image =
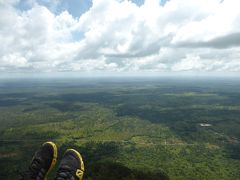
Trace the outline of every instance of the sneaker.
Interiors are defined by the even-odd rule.
[[[25,172],[21,173],[22,178],[20,179],[23,180],[45,180],[47,175],[55,165],[56,164],[57,156],[57,149],[56,145],[52,142],[47,142],[43,144],[35,154],[33,157],[33,158],[28,170]]]
[[[57,171],[56,176],[54,180],[82,180],[83,175],[84,171],[84,166],[83,162],[82,157],[79,152],[73,149],[68,149],[65,153],[61,161]]]

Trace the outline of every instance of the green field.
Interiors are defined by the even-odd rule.
[[[240,81],[235,79],[205,78],[196,79],[154,78],[109,79],[105,78],[95,79],[84,78],[80,79],[0,79],[0,179],[18,179],[17,171],[26,168],[35,150],[44,142],[48,140],[54,141],[58,145],[60,157],[67,148],[75,148],[80,151],[84,159],[86,170],[84,179],[142,179],[146,180],[169,179],[197,179],[202,180],[207,179],[211,180],[218,179],[235,180],[240,179]]]

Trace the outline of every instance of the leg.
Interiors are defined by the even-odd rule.
[[[46,179],[47,174],[51,171],[51,169],[55,166],[57,157],[57,149],[56,145],[52,142],[47,142],[43,144],[35,154],[29,167],[28,170],[21,174],[22,177],[21,180],[42,180]]]

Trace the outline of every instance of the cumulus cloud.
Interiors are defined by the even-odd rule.
[[[239,32],[237,33],[231,33],[224,36],[217,37],[207,41],[200,40],[195,42],[190,41],[188,42],[184,42],[178,43],[178,46],[183,47],[183,46],[191,48],[204,47],[220,48],[224,49],[225,48],[233,47],[237,46],[236,47],[240,46],[240,34]]]
[[[211,72],[240,72],[240,13],[238,9],[240,2],[236,0],[203,0],[199,1],[187,0],[171,0],[162,5],[159,0],[147,0],[140,6],[130,1],[124,0],[93,0],[89,9],[79,17],[72,16],[71,12],[66,10],[56,13],[53,7],[60,4],[57,0],[47,5],[33,0],[29,1],[30,8],[23,10],[16,5],[22,2],[17,0],[0,1],[0,72],[7,72],[74,72],[107,72],[174,72],[178,71]]]

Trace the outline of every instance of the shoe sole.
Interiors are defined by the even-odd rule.
[[[67,153],[69,151],[73,151],[78,157],[80,161],[81,167],[77,170],[76,175],[80,178],[78,179],[82,179],[83,174],[85,169],[84,170],[84,165],[82,157],[80,153],[74,149],[66,149],[68,150],[64,153]]]
[[[51,142],[45,142],[43,145],[43,146],[47,144],[50,144],[53,150],[53,157],[50,167],[47,172],[45,176],[44,180],[46,180],[46,178],[49,173],[53,168],[56,164],[57,160],[57,147],[55,143]]]

